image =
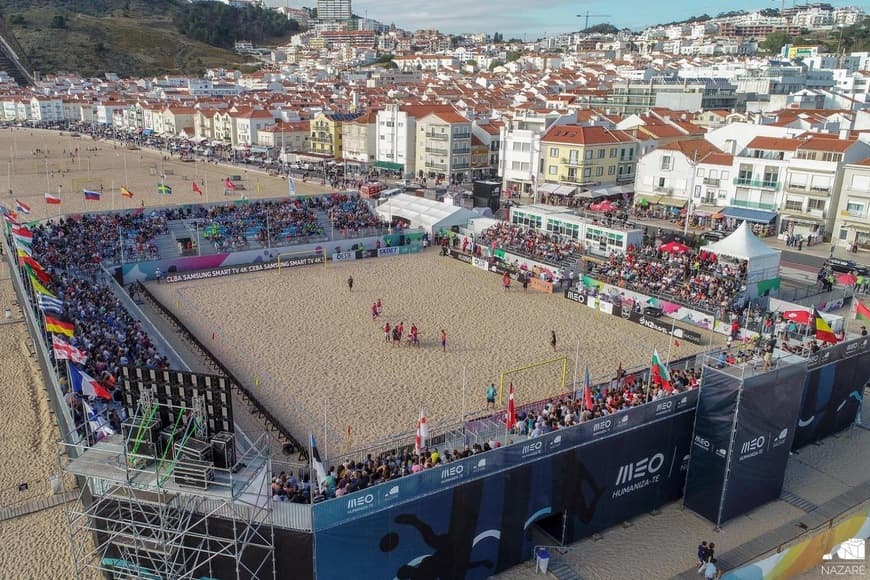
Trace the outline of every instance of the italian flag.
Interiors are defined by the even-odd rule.
[[[651,364],[651,383],[654,385],[658,384],[665,390],[669,392],[673,391],[674,389],[670,382],[671,378],[667,365],[661,361],[660,356],[656,349],[654,349]]]

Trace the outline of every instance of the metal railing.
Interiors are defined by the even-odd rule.
[[[444,134],[440,133],[425,133],[425,137],[428,139],[438,141],[448,141],[450,136],[444,132]]]
[[[750,178],[744,178],[738,177],[733,180],[735,185],[773,189],[778,189],[780,183],[776,180],[754,180]]]
[[[743,200],[733,199],[731,203],[733,206],[740,207],[773,211],[777,210],[776,209],[776,204],[767,203],[759,202],[754,202]]]

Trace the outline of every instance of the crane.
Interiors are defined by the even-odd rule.
[[[577,15],[578,18],[584,18],[585,20],[583,31],[588,30],[589,26],[589,18],[610,18],[612,15],[600,14],[592,14],[587,10],[586,12]]]

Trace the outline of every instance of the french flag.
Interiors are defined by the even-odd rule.
[[[70,364],[69,369],[70,376],[74,391],[80,393],[85,396],[96,397],[108,400],[112,399],[111,393],[97,381],[91,377],[85,372],[74,365]]]
[[[32,212],[30,206],[21,201],[17,199],[15,200],[17,211],[26,215],[28,215]]]
[[[92,201],[99,201],[101,198],[101,193],[96,191],[84,189],[83,191],[85,200]]]

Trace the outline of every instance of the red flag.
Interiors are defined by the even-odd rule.
[[[866,322],[870,322],[870,309],[858,300],[853,298],[855,305],[855,318]]]
[[[790,311],[783,311],[782,315],[785,320],[791,321],[800,324],[809,324],[810,320],[810,315],[809,311],[803,310],[792,310]]]
[[[203,195],[202,192],[196,182],[192,182],[192,188],[194,193],[196,193],[201,196]]]
[[[594,408],[594,403],[592,393],[592,388],[590,376],[588,367],[587,365],[585,375],[584,398],[584,404],[587,411],[592,411]],[[621,368],[621,362],[620,365]]]
[[[229,177],[225,179],[225,188],[229,190],[234,190],[237,188],[236,187],[232,180]]]
[[[511,381],[509,385],[509,392],[508,407],[506,419],[506,425],[507,429],[513,429],[516,424],[516,414],[514,394],[514,389]]]

